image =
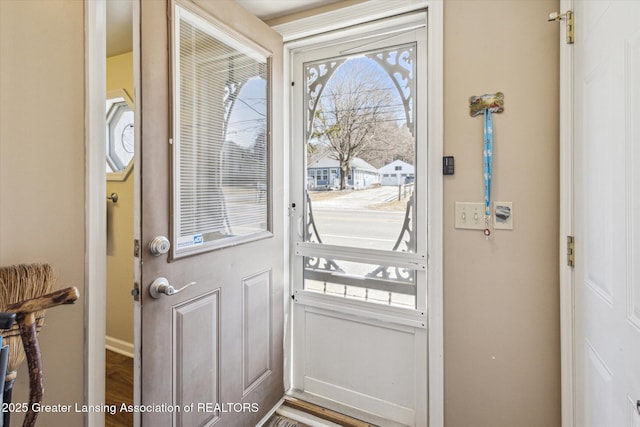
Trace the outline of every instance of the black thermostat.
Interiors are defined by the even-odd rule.
[[[444,156],[443,159],[443,175],[454,175],[455,170],[454,165],[454,157],[452,156]]]

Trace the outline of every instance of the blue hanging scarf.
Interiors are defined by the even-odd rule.
[[[485,213],[485,235],[488,237],[490,233],[489,226],[489,221],[491,214],[491,191],[492,169],[493,143],[493,134],[492,113],[487,107],[484,111],[484,191]]]

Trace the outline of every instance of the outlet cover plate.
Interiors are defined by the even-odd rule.
[[[494,223],[493,225],[495,230],[513,230],[513,206],[512,202],[494,202],[493,204],[494,210],[493,215]]]

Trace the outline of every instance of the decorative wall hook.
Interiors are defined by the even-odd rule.
[[[494,94],[487,94],[480,96],[473,96],[469,98],[470,106],[470,116],[474,117],[481,114],[484,116],[484,143],[483,156],[485,219],[485,225],[484,234],[487,241],[491,233],[490,227],[491,211],[491,187],[493,159],[493,143],[494,139],[492,113],[500,113],[504,111],[504,96],[502,92],[498,92]]]
[[[504,110],[504,95],[502,92],[498,92],[494,94],[487,94],[479,96],[472,96],[469,98],[470,108],[470,116],[473,117],[484,113],[484,110],[488,109],[492,113],[502,113]]]

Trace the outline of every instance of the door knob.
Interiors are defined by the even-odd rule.
[[[109,200],[113,202],[113,203],[117,203],[119,198],[118,194],[114,192],[107,196],[107,200]]]
[[[176,289],[171,285],[167,279],[163,277],[159,277],[153,281],[149,289],[149,293],[151,297],[156,298],[160,298],[162,295],[171,296],[181,292],[187,288],[191,286],[196,284],[196,282],[190,282],[178,289]]]
[[[159,256],[165,254],[169,251],[171,245],[169,240],[163,236],[158,236],[149,241],[148,246],[150,253],[155,256]]]

